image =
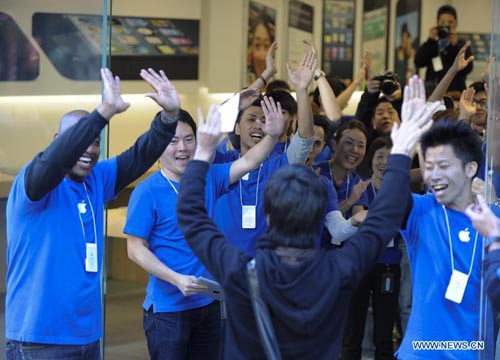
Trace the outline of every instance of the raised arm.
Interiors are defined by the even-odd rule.
[[[474,56],[469,56],[466,60],[465,57],[467,50],[470,46],[470,40],[460,49],[452,65],[448,70],[445,75],[438,84],[430,96],[429,95],[428,101],[432,102],[437,101],[441,101],[442,99],[456,75],[456,74],[464,69],[474,60]]]
[[[216,107],[212,106],[205,122],[201,115],[201,110],[198,110],[199,119],[198,124],[197,146],[193,159],[187,166],[181,180],[177,203],[177,217],[179,228],[184,235],[187,242],[195,254],[215,278],[219,282],[224,283],[224,275],[236,267],[243,266],[248,262],[249,257],[227,241],[214,223],[208,216],[205,206],[205,198],[206,176],[209,166],[209,162],[213,156],[221,131],[220,116]]]
[[[341,108],[338,103],[337,99],[333,90],[324,74],[324,72],[316,68],[314,78],[317,84],[321,99],[321,103],[323,107],[326,117],[331,121],[335,122],[339,122],[342,116],[341,112]]]
[[[314,75],[314,71],[317,67],[318,62],[316,52],[311,42],[304,39],[304,43],[308,46],[299,65],[296,69],[292,69],[290,64],[287,62],[287,66],[289,77],[295,89],[297,98],[298,133],[304,140],[314,136],[314,132],[313,115],[311,105],[309,99],[308,87],[312,80]]]
[[[201,292],[207,290],[207,286],[196,283],[196,276],[190,275],[184,275],[173,270],[166,265],[149,249],[147,241],[145,239],[131,235],[127,235],[127,253],[129,258],[138,265],[149,273],[154,275],[159,279],[163,280],[177,287],[185,297],[190,296]]]
[[[141,70],[140,76],[156,91],[154,92],[145,94],[163,108],[156,116],[149,130],[140,136],[132,146],[117,157],[117,178],[115,188],[115,194],[120,191],[133,181],[143,174],[156,162],[170,142],[175,134],[177,122],[180,116],[190,116],[188,113],[180,109],[180,100],[176,89],[166,76],[163,70],[158,73],[154,70],[150,68],[147,70]]]
[[[363,83],[365,79],[369,78],[369,72],[371,65],[371,52],[367,51],[356,76],[350,85],[337,97],[337,101],[338,105],[341,109],[345,108],[348,104],[349,101],[353,94]]]
[[[25,174],[25,189],[28,196],[33,202],[39,200],[56,187],[71,170],[90,145],[99,136],[101,131],[115,114],[125,111],[130,106],[121,99],[120,88],[120,81],[118,77],[114,77],[109,69],[101,69],[101,75],[103,87],[103,101],[94,112],[80,119],[66,119],[66,116],[81,116],[70,113],[66,115],[61,121],[77,122],[72,126],[57,135],[52,143],[42,152],[36,155],[28,167]],[[75,112],[82,115],[82,112]]]

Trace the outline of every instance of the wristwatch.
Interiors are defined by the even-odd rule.
[[[314,76],[314,80],[316,81],[320,79],[321,77],[325,77],[326,75],[324,71],[320,71],[320,72],[315,74]]]
[[[493,237],[484,238],[483,244],[485,249],[489,249],[488,248],[491,244],[495,242],[499,242],[500,244],[500,236],[491,236]]]

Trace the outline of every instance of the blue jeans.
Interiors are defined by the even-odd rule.
[[[220,304],[217,300],[210,304],[199,308],[175,312],[164,312],[154,313],[152,305],[148,311],[144,311],[143,324],[147,341],[149,354],[151,359],[166,360],[203,359],[218,359],[219,349],[219,344],[221,336]]]
[[[8,340],[6,346],[6,360],[29,360],[33,359],[40,360],[101,360],[100,349],[100,344],[99,340],[90,344],[80,345],[69,345],[47,344],[38,343],[22,342],[12,340]]]

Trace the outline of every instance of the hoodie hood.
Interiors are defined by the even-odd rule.
[[[318,249],[286,249],[282,251],[266,248],[257,250],[256,263],[260,289],[263,298],[268,305],[271,313],[278,318],[288,327],[297,333],[307,335],[320,330],[324,321],[331,321],[325,316],[337,305],[335,300],[340,291],[340,280],[334,281],[334,270],[332,266],[325,266],[330,262],[321,261],[326,254],[324,250]]]

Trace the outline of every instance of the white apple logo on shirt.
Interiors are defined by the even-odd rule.
[[[86,208],[86,204],[83,199],[82,202],[78,203],[77,206],[78,210],[81,214],[85,214],[87,210]]]
[[[468,229],[468,228],[465,229],[460,231],[458,235],[460,241],[465,242],[469,242],[470,240],[470,233]]]

